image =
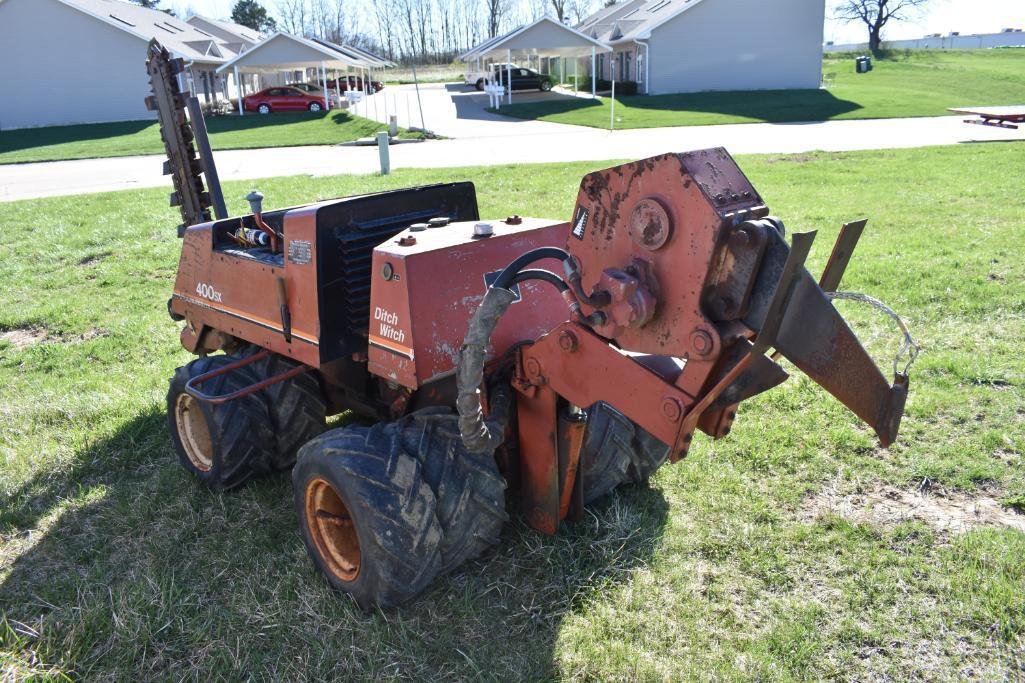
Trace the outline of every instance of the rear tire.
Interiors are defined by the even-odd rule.
[[[505,503],[506,482],[499,472],[493,453],[471,453],[463,445],[458,426],[458,416],[446,408],[428,408],[414,413],[397,421],[393,426],[400,432],[403,449],[413,454],[422,466],[425,479],[433,491],[438,502],[437,512],[444,536],[441,548],[442,559],[441,574],[450,571],[467,561],[478,557],[499,543],[502,527],[508,519]]]
[[[540,91],[545,92],[549,92],[552,88],[552,84],[548,81],[542,81],[540,85]]]
[[[266,104],[260,104],[257,108],[258,113],[263,115],[270,114],[271,110],[270,106]]]
[[[670,449],[618,411],[603,402],[598,402],[588,410],[588,419],[580,456],[583,471],[585,504],[589,504],[603,497],[622,484],[646,481],[668,458]]]
[[[309,371],[288,380],[269,386],[257,394],[263,396],[267,405],[275,440],[274,456],[271,464],[274,469],[280,471],[290,469],[294,464],[299,450],[305,443],[326,431],[326,401],[316,376]],[[278,354],[273,354],[249,367],[260,381],[295,368],[299,363]],[[248,346],[240,351],[239,356],[245,357],[263,350],[257,346]]]
[[[321,112],[323,108],[321,104],[314,102],[309,104],[308,108],[311,113],[317,113]]]
[[[418,595],[441,570],[442,529],[436,514],[437,500],[424,478],[419,462],[401,449],[395,431],[385,429],[386,424],[367,428],[354,427],[331,430],[303,446],[292,474],[295,505],[300,519],[301,534],[314,563],[334,588],[349,593],[362,609],[396,606]]]
[[[215,490],[228,490],[241,486],[253,478],[272,472],[274,436],[266,404],[258,395],[249,395],[217,406],[194,398],[185,392],[185,385],[190,379],[238,360],[229,356],[217,355],[197,359],[177,369],[171,381],[167,398],[169,424],[173,444],[182,465],[204,484]],[[226,394],[251,385],[258,380],[246,367],[211,379],[200,386],[207,394]]]
[[[484,89],[484,79],[478,79],[475,84],[475,88],[479,91],[483,91]]]

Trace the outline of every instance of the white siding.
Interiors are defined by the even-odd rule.
[[[3,0],[0,6],[0,129],[155,118],[145,109],[144,98],[150,91],[145,68],[146,42],[53,0]]]
[[[824,0],[704,0],[653,31],[650,40],[650,85],[652,94],[717,90],[799,89],[820,87],[821,80],[822,44],[824,20]]]

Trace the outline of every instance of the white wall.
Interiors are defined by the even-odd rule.
[[[717,90],[802,89],[820,87],[824,20],[824,0],[704,0],[653,31],[650,40],[650,93],[655,94]]]
[[[144,98],[150,92],[145,67],[146,42],[53,0],[3,0],[0,4],[0,130],[40,126],[155,118],[145,107]]]
[[[914,39],[887,41],[882,41],[882,48],[887,49],[972,49],[1002,47],[1025,47],[1025,32],[1021,31],[987,34],[970,34],[954,36],[949,35],[936,37],[930,36]],[[848,51],[863,51],[868,49],[867,42],[857,43],[829,45],[825,46],[825,51],[829,52]]]

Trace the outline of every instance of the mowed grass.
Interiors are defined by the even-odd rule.
[[[965,105],[983,106],[1025,104],[1025,80],[1021,77],[1025,64],[1025,49],[996,50],[910,50],[890,53],[886,58],[874,60],[874,70],[866,74],[854,73],[854,55],[825,56],[822,71],[828,88],[808,90],[775,90],[740,92],[715,92],[617,97],[615,107],[616,129],[760,122],[790,122],[853,119],[938,116],[947,114],[946,108]],[[610,126],[611,97],[595,100],[574,98],[502,106],[501,113],[513,117],[603,128]]]
[[[121,122],[24,129],[0,132],[0,164],[155,154],[165,154],[157,121],[129,121]],[[216,150],[335,144],[358,139],[386,129],[387,125],[342,111],[319,112],[283,112],[262,116],[250,112],[241,117],[234,115],[206,118],[211,145]]]
[[[822,267],[841,223],[864,215],[872,218],[843,286],[880,297],[905,316],[925,350],[914,370],[900,443],[884,451],[850,413],[802,375],[743,405],[730,437],[716,442],[700,436],[687,461],[660,469],[648,486],[627,487],[551,538],[532,532],[515,513],[496,552],[436,581],[419,600],[402,609],[366,615],[329,588],[308,559],[298,533],[289,478],[282,474],[226,496],[203,490],[175,462],[163,411],[168,376],[189,359],[165,310],[180,249],[164,188],[0,204],[0,275],[4,291],[0,332],[27,331],[41,341],[20,348],[0,342],[0,661],[5,679],[69,676],[86,680],[541,680],[561,678],[595,680],[1008,680],[1025,674],[1025,533],[994,525],[955,535],[914,520],[875,524],[835,514],[808,515],[808,505],[830,492],[922,489],[935,498],[991,496],[1011,505],[1025,500],[1022,454],[1025,449],[1025,261],[1020,244],[1025,188],[1025,143],[1009,143],[909,150],[740,158],[741,165],[789,231],[819,230],[810,261],[814,273]],[[278,178],[257,183],[272,206],[419,183],[473,178],[485,217],[519,214],[569,218],[580,175],[602,164],[579,163],[396,172],[388,177]],[[843,305],[886,369],[896,343],[896,329],[870,312]],[[226,197],[241,197],[254,183],[229,183]]]

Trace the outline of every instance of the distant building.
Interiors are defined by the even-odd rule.
[[[637,81],[641,93],[655,94],[700,91],[819,88],[821,81],[824,0],[627,0],[598,11],[576,26],[577,30],[612,47],[614,53],[597,56],[598,78]]]
[[[973,49],[1003,47],[1025,47],[1025,32],[1020,28],[1005,28],[1000,33],[964,34],[954,31],[946,35],[936,33],[914,39],[887,41],[882,41],[882,48],[887,49]],[[832,52],[864,51],[868,49],[868,42],[835,44],[831,41],[825,44],[824,51]]]
[[[230,76],[216,73],[217,68],[262,38],[259,33],[238,25],[197,16],[184,21],[159,11],[116,0],[0,0],[0,94],[0,130],[40,126],[147,119],[154,117],[143,105],[150,88],[144,64],[147,44],[155,37],[175,56],[183,58],[188,66],[182,83],[205,102],[236,96]]]

